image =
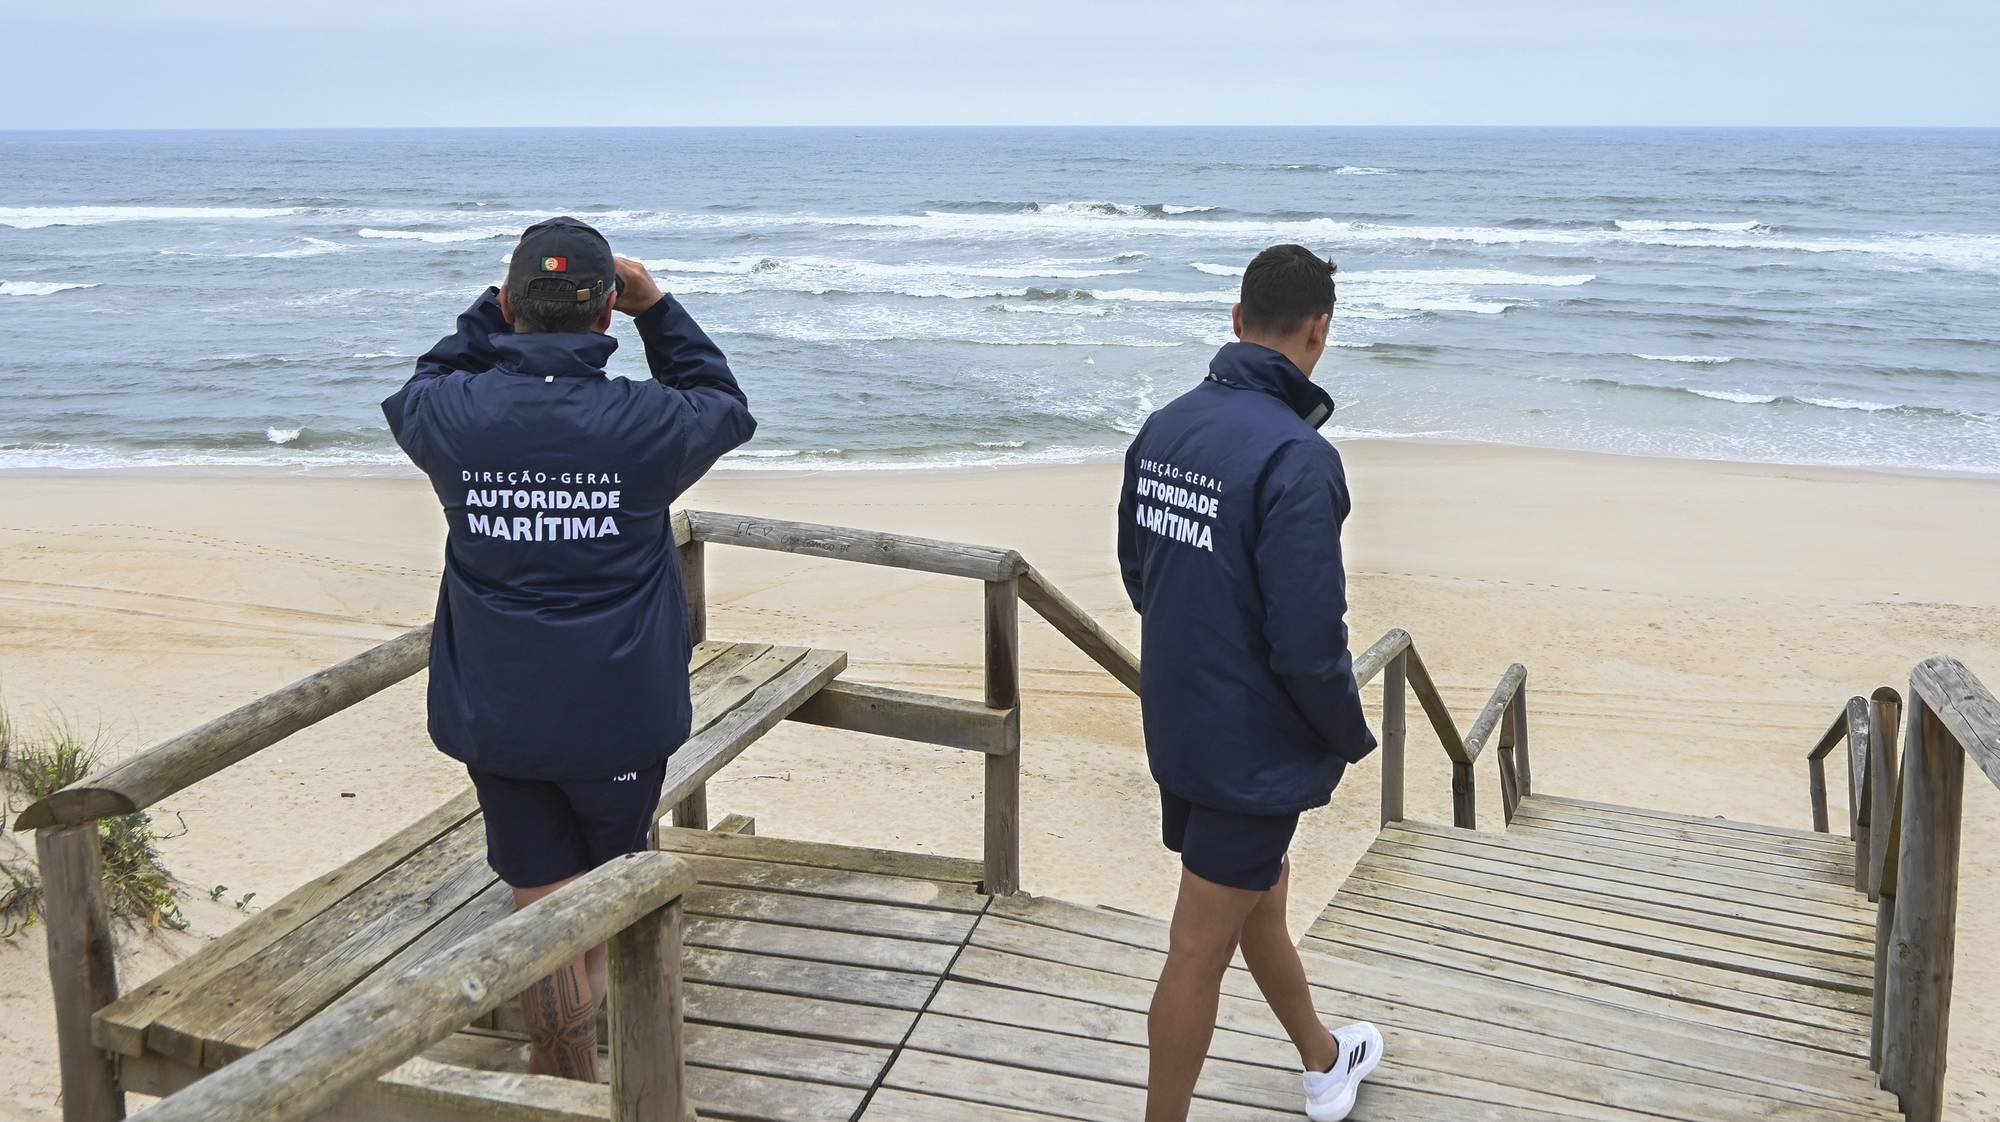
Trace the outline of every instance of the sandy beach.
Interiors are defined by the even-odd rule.
[[[1360,442],[1344,446],[1357,505],[1346,534],[1355,647],[1396,626],[1411,631],[1463,726],[1510,661],[1529,665],[1537,788],[1553,793],[1807,827],[1805,753],[1847,696],[1904,680],[1919,658],[1949,653],[2000,684],[2000,480],[1646,459],[1466,445]],[[444,530],[429,488],[414,476],[0,475],[0,693],[25,724],[59,718],[102,733],[117,753],[133,751],[428,619]],[[126,934],[122,970],[139,979],[245,917],[230,903],[254,891],[248,911],[344,860],[460,789],[464,774],[427,744],[419,678],[155,807],[168,867],[187,885],[190,935]],[[1023,883],[1030,892],[1166,915],[1177,865],[1160,847],[1134,699],[1045,625],[1024,621]],[[687,505],[1015,547],[1111,630],[1137,645],[1113,558],[1117,464],[929,473],[723,474],[700,486]],[[712,634],[847,649],[853,679],[977,696],[979,592],[965,581],[720,548],[709,555]],[[979,852],[979,763],[962,754],[789,726],[761,742],[711,784],[712,811],[754,814],[762,833],[967,855]],[[2000,941],[2000,791],[1969,775],[1950,1085],[1953,1118],[2000,1117],[2000,969],[1975,949]],[[52,1023],[39,929],[0,946],[0,1119],[57,1118]],[[1305,819],[1295,853],[1292,924],[1304,928],[1373,836],[1379,771],[1372,762],[1351,771],[1333,807]],[[1448,766],[1434,739],[1412,727],[1409,815],[1449,822]],[[1499,827],[1498,777],[1481,761],[1481,825]],[[1845,822],[1844,785],[1835,783],[1835,823]]]

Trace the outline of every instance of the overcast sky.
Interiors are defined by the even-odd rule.
[[[418,0],[162,0],[36,4],[0,3],[9,95],[0,105],[0,129],[176,127],[893,124],[1592,124],[2000,125],[2000,0],[1505,0],[1006,0],[737,0],[731,3]]]

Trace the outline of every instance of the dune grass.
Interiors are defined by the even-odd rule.
[[[185,929],[178,885],[162,864],[150,814],[139,812],[98,821],[103,867],[102,879],[107,906],[112,914],[155,928]],[[53,720],[31,738],[0,704],[0,795],[9,814],[100,769],[105,753],[101,737],[83,734],[65,721]],[[0,938],[10,937],[35,924],[41,909],[43,886],[32,860],[18,839],[9,833],[6,846],[0,846]]]

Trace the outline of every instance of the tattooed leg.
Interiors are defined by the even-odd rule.
[[[588,955],[566,964],[553,974],[529,987],[519,998],[531,1045],[530,1073],[592,1082],[598,1081],[597,1020],[604,998],[601,963],[593,974]],[[516,909],[524,908],[570,882],[566,880],[549,885],[514,889]],[[591,952],[603,959],[603,948]]]
[[[537,982],[521,995],[522,1011],[531,1041],[531,1073],[589,1082],[598,1081],[597,1018],[601,1002],[591,988],[582,960],[567,964],[552,975]]]

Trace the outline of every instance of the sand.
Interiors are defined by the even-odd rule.
[[[1537,787],[1548,792],[1808,826],[1804,754],[1848,695],[1904,680],[1921,656],[1951,653],[2000,682],[2000,481],[1714,464],[1464,446],[1376,443],[1346,447],[1357,505],[1347,540],[1356,647],[1394,626],[1410,629],[1463,725],[1510,660],[1530,666]],[[59,715],[129,752],[421,622],[431,609],[443,525],[419,479],[266,475],[0,476],[0,691],[29,723]],[[156,807],[168,865],[188,885],[193,935],[125,938],[125,974],[137,979],[245,918],[231,903],[251,891],[250,912],[453,794],[463,776],[424,739],[421,683],[410,682]],[[1024,621],[1024,883],[1033,892],[1165,915],[1177,866],[1159,846],[1133,699],[1042,624]],[[1137,640],[1112,559],[1116,464],[968,472],[721,476],[701,486],[691,505],[1014,546],[1116,633]],[[844,647],[859,679],[977,695],[979,592],[962,580],[719,548],[709,561],[715,635]],[[969,855],[979,852],[978,763],[958,753],[787,726],[753,748],[710,788],[713,813],[753,813],[762,833]],[[2000,1112],[2000,971],[1976,949],[2000,941],[2000,793],[1975,775],[1969,782],[1951,1082],[1955,1118]],[[52,1027],[39,932],[0,947],[0,1118],[55,1119]],[[1372,763],[1352,770],[1333,807],[1305,819],[1295,854],[1293,923],[1302,929],[1371,839],[1380,773]],[[1409,814],[1449,821],[1448,768],[1433,739],[1412,730]],[[1482,822],[1499,824],[1497,776],[1480,770]]]

